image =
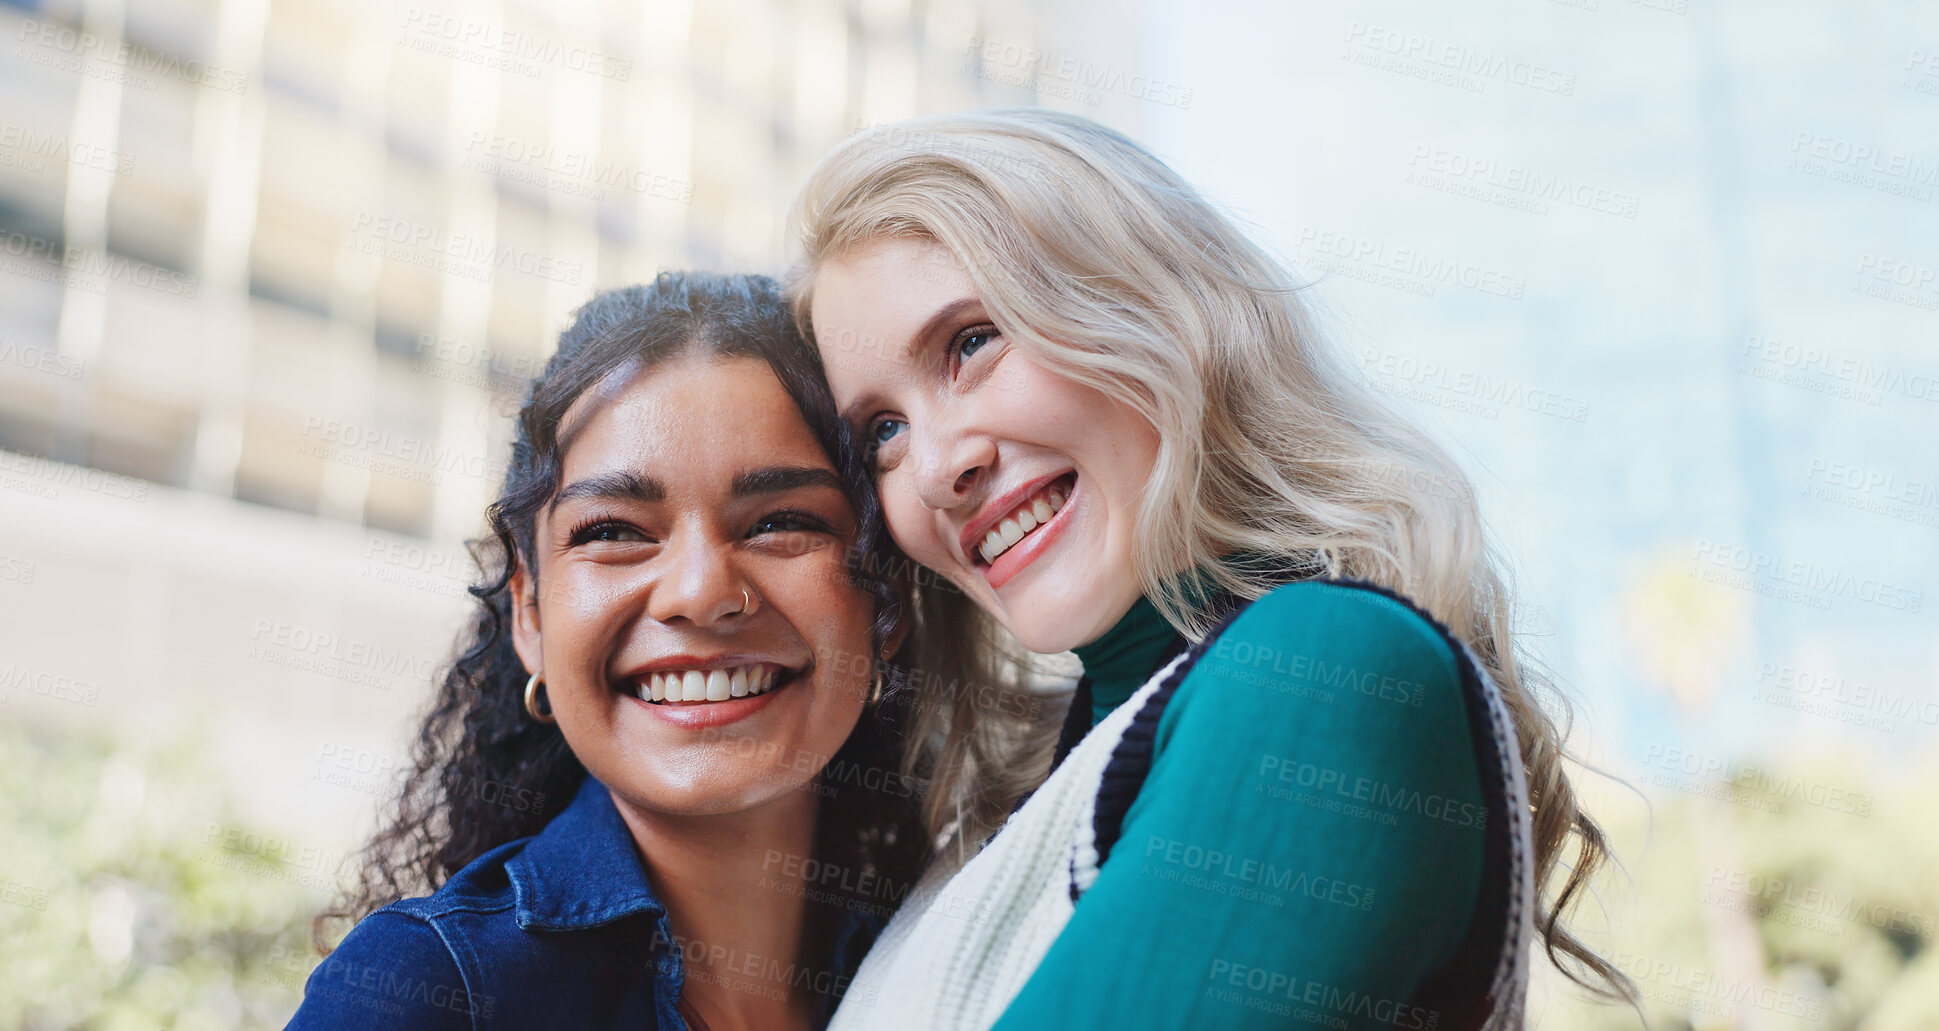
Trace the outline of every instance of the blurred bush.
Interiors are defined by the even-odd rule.
[[[294,1010],[315,957],[308,943],[308,920],[328,897],[336,859],[246,827],[218,786],[222,783],[190,747],[130,754],[101,739],[0,725],[0,967],[0,1029],[199,1029],[280,1028]]]
[[[1822,756],[1788,761],[1715,783],[1712,797],[1651,791],[1651,813],[1606,822],[1630,878],[1607,877],[1598,894],[1608,915],[1607,926],[1584,929],[1598,951],[1617,962],[1638,982],[1650,1031],[1805,1031],[1931,1031],[1939,1023],[1939,828],[1930,817],[1939,792],[1939,770],[1902,767],[1893,777],[1869,781],[1863,760]],[[1591,1005],[1545,976],[1550,995],[1533,1006],[1531,1027],[1612,1031],[1645,1026],[1628,1008]],[[1841,794],[1810,789],[1827,785],[1869,785]]]
[[[95,737],[0,726],[0,1015],[0,1029],[280,1028],[294,1010],[316,957],[309,943],[309,919],[329,898],[340,857],[256,831],[243,821],[194,747],[131,753]],[[1600,886],[1608,924],[1596,927],[1593,902],[1582,933],[1637,980],[1651,1031],[1922,1031],[1939,1025],[1939,827],[1929,818],[1939,785],[1934,763],[1857,793],[1865,805],[1810,803],[1811,792],[1772,792],[1772,784],[1866,785],[1863,761],[1822,758],[1767,769],[1706,796],[1652,790],[1650,810],[1600,807],[1629,878],[1613,875]],[[1645,1026],[1630,1009],[1591,1004],[1543,974],[1530,1012],[1530,1027],[1606,1031]]]

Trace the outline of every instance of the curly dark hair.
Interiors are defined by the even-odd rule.
[[[817,353],[801,338],[777,283],[766,276],[667,272],[649,284],[601,292],[580,308],[517,414],[516,434],[502,488],[487,512],[489,533],[469,543],[480,581],[468,589],[479,605],[418,732],[401,788],[342,897],[312,924],[315,947],[328,953],[328,931],[408,895],[434,891],[468,863],[497,846],[539,832],[587,776],[556,725],[533,720],[523,706],[526,671],[511,642],[512,574],[520,562],[533,571],[536,516],[559,489],[562,463],[561,418],[582,394],[680,356],[751,357],[765,361],[793,400],[842,480],[858,518],[858,537],[846,560],[849,578],[875,599],[872,653],[878,657],[907,613],[906,564],[895,558],[872,481],[830,396]],[[853,733],[810,785],[822,795],[815,858],[873,874],[876,883],[908,885],[928,856],[912,783],[897,772],[909,690],[894,688],[893,675],[903,665],[884,660],[876,668],[892,681],[881,702],[866,708]],[[810,941],[834,925],[822,905],[809,912]],[[868,771],[862,778],[829,776],[830,770]]]

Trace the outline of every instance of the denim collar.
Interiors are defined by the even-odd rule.
[[[665,908],[653,892],[627,826],[622,819],[607,787],[588,773],[570,804],[504,866],[514,890],[516,924],[524,930],[578,930],[602,926],[639,913],[665,914]]]

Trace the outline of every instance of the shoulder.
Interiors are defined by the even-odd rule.
[[[289,1029],[334,1028],[354,1023],[430,1031],[471,1028],[471,990],[452,949],[430,920],[400,903],[367,915],[312,972],[305,987],[303,1002]]]
[[[1165,674],[1124,729],[1101,778],[1093,823],[1098,856],[1105,857],[1126,821],[1161,813],[1182,814],[1203,806],[1208,784],[1266,817],[1275,834],[1297,832],[1342,840],[1377,831],[1398,848],[1409,833],[1441,849],[1468,848],[1448,835],[1470,835],[1484,827],[1480,756],[1468,703],[1472,679],[1460,645],[1409,601],[1378,588],[1340,581],[1302,581],[1281,586],[1234,612]],[[1431,819],[1404,820],[1425,811]]]
[[[302,1005],[290,1027],[296,1029],[335,1027],[357,1020],[382,1026],[440,1031],[473,1027],[471,1016],[488,998],[477,983],[479,950],[512,937],[515,899],[504,865],[531,839],[524,838],[486,852],[457,872],[431,896],[402,899],[364,917],[310,975]]]
[[[1308,580],[1280,585],[1236,613],[1215,637],[1219,640],[1301,640],[1338,651],[1367,651],[1377,648],[1402,647],[1407,658],[1437,658],[1451,667],[1458,661],[1451,633],[1410,599],[1382,587],[1358,581]]]
[[[334,967],[343,972],[378,959],[388,966],[427,970],[448,967],[455,972],[456,962],[451,951],[429,918],[413,910],[408,903],[426,900],[407,900],[373,912],[357,924],[336,949],[327,956],[319,968]],[[357,980],[353,975],[345,980]]]
[[[1290,702],[1324,703],[1345,713],[1370,707],[1385,718],[1425,709],[1458,711],[1466,658],[1458,642],[1444,627],[1403,596],[1360,582],[1310,580],[1281,585],[1238,611],[1197,646],[1195,660],[1184,678],[1192,693],[1211,690],[1236,703],[1279,708]]]
[[[507,871],[507,863],[521,853],[533,838],[528,836],[494,848],[480,855],[455,873],[430,896],[400,900],[380,912],[394,912],[426,921],[436,921],[456,913],[510,913],[516,902],[515,888]]]
[[[1427,615],[1400,596],[1370,586],[1332,581],[1306,581],[1283,585],[1231,615],[1220,629],[1194,646],[1191,659],[1172,673],[1170,697],[1157,696],[1150,735],[1154,775],[1266,778],[1287,775],[1316,780],[1407,785],[1467,801],[1479,795],[1486,726],[1477,723],[1474,701],[1478,682],[1460,644]]]

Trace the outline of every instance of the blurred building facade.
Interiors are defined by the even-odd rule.
[[[502,450],[505,413],[575,307],[597,287],[640,281],[669,266],[778,271],[782,211],[813,160],[856,127],[930,111],[1032,100],[1033,91],[966,70],[966,53],[996,23],[1007,41],[1025,45],[1039,21],[1022,2],[909,6],[908,2],[395,3],[324,0],[75,0],[0,8],[6,114],[0,161],[0,231],[7,235],[0,318],[16,360],[0,364],[0,449],[398,533],[454,537],[473,530]]]
[[[189,741],[216,763],[253,818],[347,848],[402,762],[403,740],[467,615],[465,549],[501,474],[513,411],[574,309],[598,289],[644,281],[667,267],[780,273],[785,210],[815,159],[856,129],[926,112],[1032,102],[1068,84],[1042,74],[1038,44],[1064,17],[1019,1],[801,0],[540,3],[535,0],[14,0],[0,5],[0,618],[0,717],[34,726],[79,726],[135,742]],[[1133,25],[1087,31],[1086,54],[1130,44]]]
[[[1939,99],[1939,12],[1863,3],[1832,18],[1807,3],[1563,2],[1474,9],[1374,0],[1335,5],[993,0],[584,0],[0,0],[0,723],[105,732],[126,747],[99,779],[110,815],[145,810],[200,828],[224,791],[304,861],[296,885],[315,904],[404,761],[403,738],[465,617],[468,537],[499,472],[510,411],[572,309],[592,293],[676,266],[778,272],[786,205],[814,159],[855,128],[920,113],[1021,102],[1078,110],[1137,136],[1320,280],[1314,294],[1369,380],[1463,453],[1494,525],[1522,564],[1538,647],[1586,706],[1572,745],[1644,793],[1585,774],[1577,780],[1636,877],[1610,896],[1609,955],[1638,976],[1650,1011],[1669,1027],[1939,1027],[1930,831],[1939,676],[1931,592],[1939,562],[1939,500],[1930,478],[1938,221],[1930,125]],[[37,872],[15,849],[0,876],[60,901],[59,850]],[[1543,1026],[1635,1027],[1629,1013],[1555,1002]],[[26,908],[0,906],[0,940],[49,941]],[[1794,1014],[1741,1003],[1738,988],[1810,1004]],[[1770,783],[1800,785],[1840,805],[1764,797]],[[1563,400],[1542,410],[1486,400],[1490,392]],[[277,983],[277,1005],[293,1009],[302,970]],[[134,908],[107,906],[99,926],[132,927]],[[1745,883],[1795,885],[1773,906]],[[1567,194],[1531,204],[1534,183],[1567,185]]]

